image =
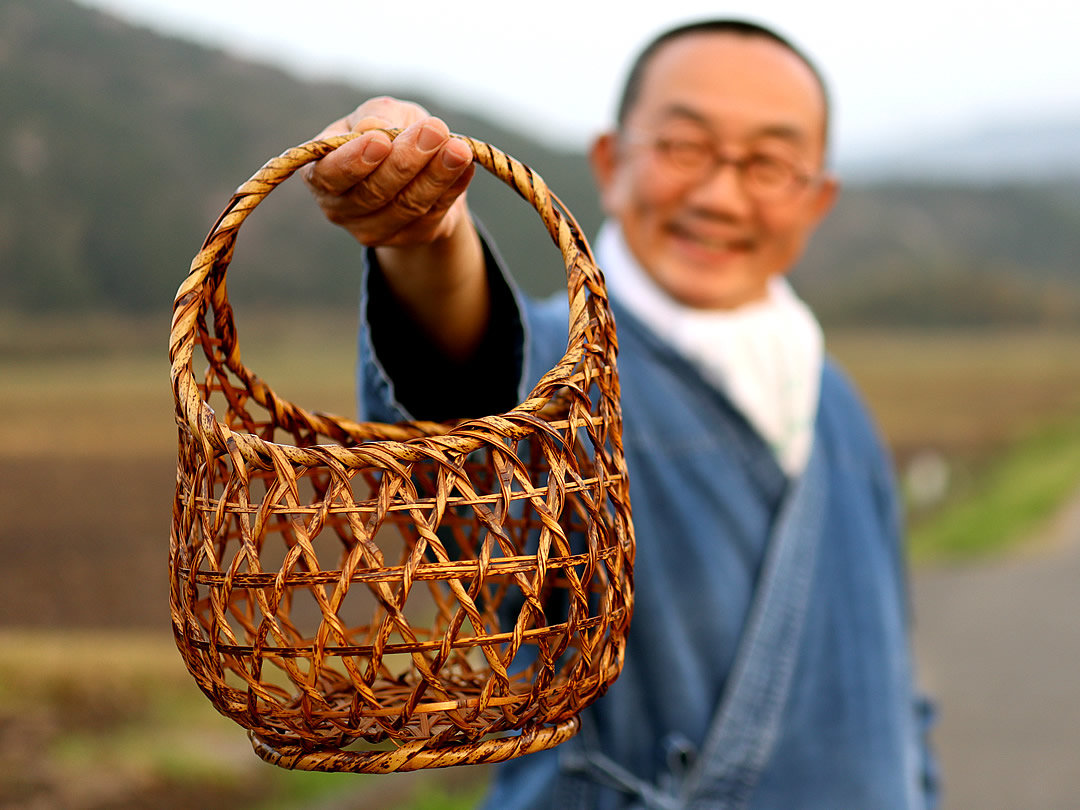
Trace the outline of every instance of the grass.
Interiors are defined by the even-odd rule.
[[[963,489],[936,511],[914,524],[911,534],[911,554],[916,563],[955,561],[1005,551],[1036,532],[1067,498],[1077,493],[1080,482],[1080,418],[1073,418],[1042,428],[1033,435],[1006,448],[990,463],[975,473]]]
[[[284,771],[264,763],[253,753],[243,729],[216,713],[188,676],[169,637],[158,633],[0,630],[0,806],[12,806],[15,797],[33,790],[38,805],[70,808],[112,806],[228,806],[241,810],[301,810],[348,800],[350,807],[410,810],[446,810],[474,806],[483,787],[483,769],[454,769],[462,773],[402,774],[385,777]],[[170,793],[172,805],[146,800],[134,805],[125,803],[132,797]]]
[[[829,334],[830,346],[861,387],[894,452],[902,479],[907,479],[915,460],[928,454],[939,459],[948,471],[949,490],[941,502],[925,508],[913,501],[910,511],[910,551],[916,564],[961,561],[1009,551],[1034,533],[1080,486],[1080,364],[1075,363],[1077,333],[1032,331],[860,331]]]
[[[483,784],[479,783],[470,787],[463,791],[451,791],[441,784],[436,783],[428,787],[423,788],[416,796],[408,810],[474,810],[478,805],[483,795]]]

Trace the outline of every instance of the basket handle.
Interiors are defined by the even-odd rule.
[[[192,371],[192,359],[200,322],[208,308],[212,309],[217,348],[225,365],[243,379],[257,379],[241,364],[234,321],[225,286],[226,274],[240,226],[270,192],[304,165],[316,161],[363,133],[358,132],[301,143],[269,161],[237,189],[211,229],[175,296],[170,337],[171,375],[177,414],[195,432],[213,436],[211,442],[224,452],[228,427],[217,424],[212,409],[203,401]],[[453,135],[469,144],[477,163],[513,189],[536,210],[564,259],[570,310],[567,351],[560,362],[539,382],[527,399],[513,409],[509,414],[534,414],[546,405],[553,382],[570,376],[586,354],[601,355],[601,365],[615,374],[616,339],[604,279],[576,220],[538,174],[519,161],[487,143],[462,135]],[[402,433],[369,423],[372,437],[408,438]],[[382,129],[393,139],[401,129]]]

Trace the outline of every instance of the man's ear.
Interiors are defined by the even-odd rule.
[[[597,137],[593,142],[588,153],[588,158],[599,193],[601,205],[606,213],[610,213],[610,196],[615,180],[616,167],[618,158],[617,151],[618,147],[616,134],[612,132],[606,132]]]
[[[812,202],[812,207],[815,225],[821,222],[832,209],[840,192],[841,186],[840,180],[833,174],[826,173],[819,182],[818,188],[814,191],[815,197]]]

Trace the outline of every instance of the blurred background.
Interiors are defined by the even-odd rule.
[[[608,118],[630,56],[660,28],[702,16],[745,15],[780,28],[820,61],[837,105],[833,159],[846,190],[792,280],[826,326],[828,346],[854,376],[878,417],[908,497],[917,647],[925,685],[942,706],[937,735],[949,808],[1067,808],[1080,797],[1080,627],[1076,622],[1080,556],[1080,69],[1074,46],[1080,8],[1063,0],[1015,4],[918,0],[891,12],[871,4],[770,2],[711,4],[674,0],[610,19],[598,5],[469,3],[464,12],[431,2],[293,7],[274,2],[201,3],[161,0],[0,0],[0,693],[0,806],[15,808],[471,808],[487,777],[482,767],[383,778],[295,774],[262,764],[239,728],[216,715],[188,676],[171,640],[166,557],[176,450],[166,351],[172,297],[208,229],[234,189],[270,157],[312,136],[369,95],[388,93],[418,100],[459,131],[493,143],[538,170],[591,234],[600,220],[583,151]],[[285,397],[312,409],[352,413],[358,258],[350,238],[324,223],[298,180],[277,189],[245,226],[228,279],[246,363]],[[484,177],[469,195],[510,261],[548,252],[551,272],[520,280],[533,293],[559,289],[560,258],[526,204]]]

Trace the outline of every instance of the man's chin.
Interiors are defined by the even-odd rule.
[[[713,268],[707,271],[685,270],[670,274],[668,278],[658,280],[668,295],[684,306],[702,310],[730,310],[767,297],[767,281],[758,282],[732,277],[736,274]]]

